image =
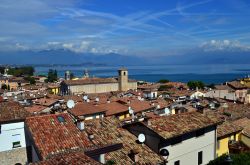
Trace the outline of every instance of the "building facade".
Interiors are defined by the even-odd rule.
[[[69,80],[63,81],[60,85],[60,94],[65,95],[69,94],[74,95],[86,93],[103,93],[115,91],[126,91],[130,89],[137,89],[137,82],[132,80],[128,80],[128,72],[126,69],[122,68],[123,69],[118,70],[119,77],[117,78],[92,78],[86,77],[82,79],[74,80]]]
[[[24,121],[20,120],[21,121],[12,121],[4,122],[0,123],[0,164],[15,164],[17,163],[26,164],[28,160],[27,161],[26,146],[25,136],[24,125]]]

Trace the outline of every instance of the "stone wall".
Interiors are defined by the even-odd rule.
[[[19,148],[7,151],[1,152],[0,153],[0,164],[3,165],[13,165],[17,163],[21,163],[23,165],[27,164],[27,154],[25,146],[24,148]]]

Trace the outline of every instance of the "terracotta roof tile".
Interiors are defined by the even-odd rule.
[[[246,118],[243,118],[236,120],[233,122],[234,124],[239,126],[243,128],[243,129],[242,133],[249,137],[250,137],[250,119],[245,117]]]
[[[142,101],[135,99],[137,100],[131,100],[129,104],[129,105],[134,111],[136,113],[151,109],[155,107],[157,105],[153,106],[149,101]]]
[[[46,106],[34,105],[33,106],[27,107],[25,107],[26,110],[31,113],[38,113],[47,108]]]
[[[70,165],[68,164],[75,165],[100,165],[102,164],[98,162],[91,158],[87,156],[82,152],[70,152],[72,153],[61,154],[54,156],[51,158],[47,160],[42,161],[35,163],[31,164],[34,165]]]
[[[36,100],[35,99],[35,104],[46,106],[51,106],[57,102],[58,102],[58,99],[46,98],[41,98]]]
[[[106,143],[123,143],[123,148],[120,149],[109,153],[105,154],[106,159],[108,160],[112,160],[117,164],[133,164],[132,160],[129,156],[131,150],[136,149],[139,151],[139,163],[137,164],[156,164],[162,161],[160,156],[154,152],[146,145],[142,145],[137,143],[137,137],[132,134],[128,131],[127,130],[120,127],[121,123],[117,118],[113,117],[106,117],[101,120],[102,119],[89,120],[85,122],[86,124],[86,131],[94,135],[94,139],[92,141],[94,144],[99,145],[106,145]]]
[[[68,111],[75,116],[81,116],[93,114],[104,112],[107,111],[98,105],[95,105],[91,103],[77,103],[74,108],[73,108],[70,110]]]
[[[218,118],[209,118],[206,116],[198,112],[191,112],[189,113],[185,113],[167,116],[157,117],[159,118],[148,119],[151,121],[152,125],[148,127],[163,137],[167,139],[176,136],[181,135],[188,132],[197,130],[206,127],[213,125],[215,125],[219,122]]]
[[[227,122],[223,122],[223,123],[218,125],[217,128],[217,138],[221,138],[228,135],[232,135],[231,134],[240,132],[243,128],[232,123],[233,122],[225,121]]]
[[[29,116],[30,116],[30,113],[25,110],[23,106],[22,106],[17,102],[3,102],[1,103],[0,104],[0,122],[14,120],[20,119],[24,119]]]
[[[114,115],[125,112],[128,112],[128,106],[120,103],[118,102],[109,102],[111,103],[100,104],[99,107],[101,107],[101,108],[106,110],[106,116]]]
[[[86,133],[79,130],[74,123],[74,122],[70,115],[66,113],[61,113],[63,114],[46,115],[34,117],[30,117],[26,119],[26,124],[33,138],[35,144],[38,150],[38,154],[40,155],[42,159],[46,159],[56,154],[67,152],[74,150],[81,149],[87,149],[93,147],[92,143],[90,142]],[[64,122],[60,122],[59,119],[64,120]]]

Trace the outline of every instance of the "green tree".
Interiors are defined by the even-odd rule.
[[[157,82],[159,83],[166,83],[171,82],[167,79],[162,79]]]
[[[26,67],[21,67],[9,68],[8,73],[8,74],[16,76],[33,76],[35,70],[34,69],[32,66],[24,66]]]
[[[1,89],[5,90],[8,89],[7,85],[6,84],[2,84]]]
[[[250,165],[250,153],[248,152],[244,153],[236,154],[230,154],[231,159],[233,160],[232,165]],[[209,162],[208,165],[223,165],[225,164],[225,160],[227,155],[225,155],[225,154],[217,158],[216,159]]]
[[[0,70],[0,74],[4,74],[5,67],[2,67],[1,65]]]
[[[29,83],[33,85],[34,84],[36,84],[35,78],[33,77],[25,77],[24,80],[29,81]]]
[[[171,85],[161,85],[158,89],[158,91],[166,91],[174,87]]]
[[[57,71],[55,70],[49,69],[48,75],[47,82],[53,82],[57,81]]]
[[[195,90],[198,86],[199,89],[204,89],[204,85],[205,86],[203,82],[201,81],[189,81],[187,84],[187,85],[191,90]]]

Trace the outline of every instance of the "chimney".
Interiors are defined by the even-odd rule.
[[[83,131],[85,127],[84,122],[84,120],[82,119],[78,119],[77,122],[77,126],[79,130]]]
[[[148,119],[147,121],[147,125],[150,126],[152,125],[151,121]]]
[[[133,149],[129,152],[131,153],[129,154],[132,160],[136,163],[140,162],[139,161],[139,150],[137,149]]]

